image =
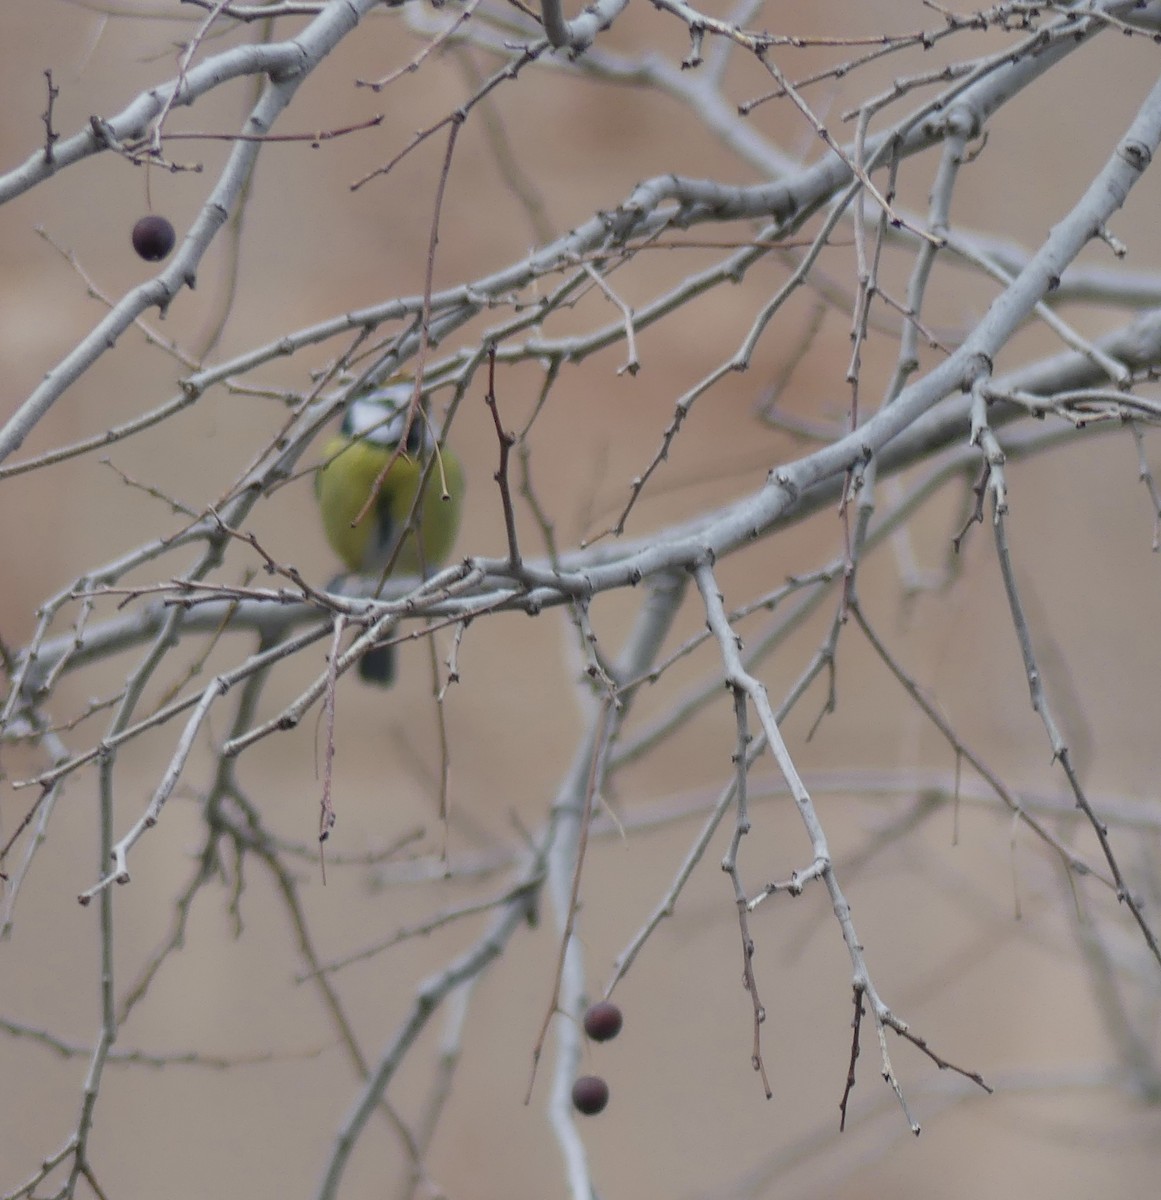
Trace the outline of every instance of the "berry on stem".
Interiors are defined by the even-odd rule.
[[[598,1076],[582,1076],[575,1081],[572,1091],[573,1104],[581,1114],[592,1115],[600,1113],[606,1107],[609,1097],[609,1087],[605,1080]]]
[[[610,1001],[600,1001],[589,1007],[584,1016],[584,1028],[589,1037],[598,1042],[608,1041],[617,1036],[623,1025],[623,1016],[619,1007]]]
[[[147,261],[156,262],[165,258],[173,248],[176,238],[174,227],[166,218],[151,213],[139,219],[134,226],[132,233],[132,244],[138,255]]]

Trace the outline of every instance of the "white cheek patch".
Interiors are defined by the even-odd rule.
[[[412,381],[403,381],[388,385],[359,397],[351,402],[344,423],[344,432],[351,437],[360,437],[367,442],[380,446],[393,448],[400,443],[407,428],[408,413],[413,391]],[[423,411],[416,411],[408,437],[409,450],[417,450],[421,446],[428,450],[434,445],[429,427]]]
[[[350,406],[346,423],[351,436],[364,437],[366,441],[383,446],[398,444],[404,430],[407,416],[407,401],[403,401],[402,407],[384,400],[375,400],[381,393],[374,393],[354,401]]]

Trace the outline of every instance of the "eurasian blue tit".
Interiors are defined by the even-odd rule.
[[[349,570],[377,580],[389,568],[392,573],[421,575],[443,562],[451,551],[459,525],[464,485],[460,462],[448,449],[440,449],[435,463],[436,441],[425,410],[414,413],[405,445],[401,446],[414,382],[401,377],[351,402],[340,432],[324,446],[324,465],[316,475],[316,491],[327,539]],[[361,678],[387,687],[394,679],[393,646],[372,648],[358,663]],[[391,462],[378,493],[361,521],[355,521],[371,497],[381,470]],[[425,471],[428,477],[418,504],[416,500]]]

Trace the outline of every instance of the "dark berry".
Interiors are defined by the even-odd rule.
[[[582,1076],[573,1084],[572,1097],[574,1105],[579,1112],[586,1115],[594,1115],[599,1113],[606,1107],[609,1097],[609,1086],[603,1078],[596,1076]]]
[[[176,237],[174,227],[166,218],[156,215],[147,215],[137,221],[132,232],[132,243],[139,256],[147,261],[154,262],[160,261],[166,257],[174,247]]]
[[[608,1041],[617,1036],[622,1027],[623,1017],[620,1008],[610,1001],[600,1001],[589,1007],[584,1016],[584,1028],[589,1037],[598,1042]]]

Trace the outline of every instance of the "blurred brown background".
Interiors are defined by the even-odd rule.
[[[998,1085],[991,1099],[947,1077],[899,1041],[891,1054],[924,1136],[913,1140],[884,1083],[868,1028],[845,1135],[835,1132],[849,1049],[849,963],[821,888],[759,908],[753,919],[773,1099],[766,1103],[749,1066],[751,1023],[729,883],[716,868],[729,832],[717,836],[679,905],[618,989],[626,1031],[590,1057],[613,1088],[608,1112],[582,1126],[602,1196],[814,1196],[1145,1195],[1161,1166],[1161,1114],[1107,1075],[1117,1058],[1077,944],[1074,902],[1055,865],[991,802],[947,810],[843,876],[878,988],[935,1049]],[[236,941],[224,886],[201,893],[185,940],[122,1035],[122,1048],[275,1061],[233,1066],[108,1067],[96,1119],[92,1161],[106,1196],[309,1196],[356,1084],[311,989],[299,983],[293,936],[269,878],[250,864]],[[437,137],[362,191],[347,189],[471,91],[460,63],[444,54],[377,97],[352,82],[385,74],[418,48],[398,14],[378,14],[301,90],[278,133],[332,128],[385,113],[381,127],[321,145],[271,145],[261,157],[241,235],[238,298],[217,355],[226,357],[345,310],[421,290],[431,208],[444,143]],[[1094,796],[1156,805],[1159,570],[1131,439],[1124,434],[1012,469],[1012,537],[1054,695]],[[95,287],[114,299],[151,273],[129,248],[129,229],[150,203],[184,234],[229,150],[224,141],[169,144],[204,174],[145,172],[109,155],[75,166],[0,210],[0,358],[6,414],[104,312],[82,278],[34,229],[71,251]],[[770,263],[641,335],[641,374],[617,376],[622,346],[566,371],[531,436],[534,476],[563,546],[608,524],[658,445],[675,399],[726,355],[785,272]],[[561,613],[480,621],[467,633],[447,711],[452,749],[452,861],[515,840],[513,817],[534,828],[571,760],[581,723],[574,633]],[[544,1114],[549,1054],[531,1107],[521,1103],[558,948],[549,919],[516,938],[473,995],[460,1073],[428,1167],[448,1196],[481,1199],[565,1195],[560,1160]],[[986,528],[970,538],[955,587],[903,606],[895,560],[883,549],[863,568],[863,601],[908,667],[1009,784],[1059,794],[1047,740],[1033,715]],[[556,234],[619,202],[637,181],[665,171],[750,183],[755,177],[671,99],[530,69],[493,106]],[[953,217],[1036,246],[1107,157],[1157,73],[1157,46],[1109,32],[1004,110],[957,191]],[[12,169],[41,145],[47,67],[60,87],[55,124],[67,135],[174,73],[178,46],[200,18],[185,6],[8,1],[0,18],[0,170]],[[95,915],[74,900],[96,877],[94,777],[82,771],[70,781],[0,954],[0,1015],[84,1046],[98,1031]],[[182,522],[92,456],[0,484],[0,637],[18,647],[32,634],[36,606],[90,567]],[[382,846],[421,824],[427,853],[440,841],[432,782],[440,757],[423,645],[403,649],[400,684],[386,697],[349,686],[339,697],[334,854]],[[727,379],[700,402],[628,529],[632,537],[753,490],[793,446],[755,420],[752,408],[811,327],[806,297],[764,338],[750,373]],[[805,741],[826,692],[818,684],[786,728],[805,772],[953,769],[951,753],[850,629],[840,646],[838,709]],[[216,391],[179,418],[108,453],[121,471],[199,510],[227,488],[282,419],[279,404]],[[699,824],[696,818],[592,845],[578,929],[595,995],[617,955],[663,895]],[[436,286],[473,278],[523,256],[538,239],[497,168],[481,115],[462,132],[445,201]],[[0,1034],[0,1192],[25,1179],[75,1124],[86,1061]],[[207,754],[131,859],[132,884],[116,893],[119,985],[126,986],[164,934],[199,840],[194,790],[210,778]],[[324,959],[357,949],[429,914],[499,888],[500,882],[379,887],[373,872],[333,870],[326,886],[302,864],[303,900]],[[169,397],[184,370],[132,330],[53,410],[20,453],[34,453],[103,429]],[[614,798],[626,816],[679,796],[711,798],[728,779],[735,731],[726,694],[686,734],[626,773]],[[479,933],[474,920],[405,944],[338,977],[345,999],[372,1058],[405,1012],[416,984]],[[309,843],[317,822],[317,728],[313,718],[244,757],[240,777],[273,829]],[[829,512],[722,565],[727,604],[741,603],[840,552],[841,526]],[[498,555],[504,548],[490,416],[477,401],[455,423],[471,486],[460,550]],[[322,584],[334,570],[305,478],[256,509],[252,526],[269,550]],[[854,34],[935,27],[931,10],[900,3],[770,5],[751,23],[781,32]],[[839,421],[846,407],[847,317],[831,312],[781,403],[807,418]],[[1082,905],[1114,947],[1138,1025],[1155,1051],[1157,972],[1124,914],[1093,887]],[[809,846],[781,799],[760,805],[742,859],[751,888],[806,864]],[[840,792],[818,794],[836,860],[861,853],[914,799],[869,800]],[[229,265],[224,237],[155,331],[195,347],[220,309]],[[397,1195],[400,1144],[382,1124],[358,1147],[343,1195]],[[626,14],[602,45],[679,60],[687,48],[679,22],[646,8]],[[122,756],[118,829],[135,820],[172,748],[171,731]],[[1137,270],[1156,269],[1157,177],[1146,176],[1116,227]],[[994,293],[965,272],[943,270],[927,319],[966,330]],[[173,129],[235,130],[253,87],[242,80],[175,117]],[[830,121],[905,70],[892,58],[811,94]],[[832,619],[830,603],[761,674],[776,697],[798,676]],[[443,1022],[437,1016],[389,1095],[406,1116],[425,1096]],[[760,107],[752,122],[791,153],[817,154],[817,137],[786,104]],[[716,666],[706,646],[639,702],[638,726]],[[57,719],[116,689],[134,659],[65,681]],[[950,497],[919,517],[911,538],[924,564],[943,561],[955,511]],[[537,399],[538,372],[518,367],[499,379],[505,424],[521,428]],[[639,597],[599,599],[592,618],[606,653],[618,649]],[[1148,829],[1114,829],[1123,865],[1146,887],[1156,838]],[[327,350],[261,368],[252,381],[300,391]],[[269,716],[322,668],[321,647],[290,668],[263,703]],[[872,404],[892,364],[893,340],[871,336],[863,395]],[[934,159],[904,169],[903,200],[923,212]],[[659,252],[634,281],[641,293],[690,267]],[[771,86],[754,64],[739,61],[729,95],[742,101]],[[31,797],[3,783],[0,836],[7,839]],[[795,78],[837,58],[834,50],[777,58]],[[40,760],[5,749],[8,780],[32,774]],[[671,644],[702,627],[696,604],[687,600]],[[1095,860],[1091,832],[1062,823],[1058,832]],[[1090,334],[1120,323],[1124,313],[1075,315]],[[1058,348],[1034,331],[1017,348],[1030,356]],[[590,325],[614,317],[589,299]]]

